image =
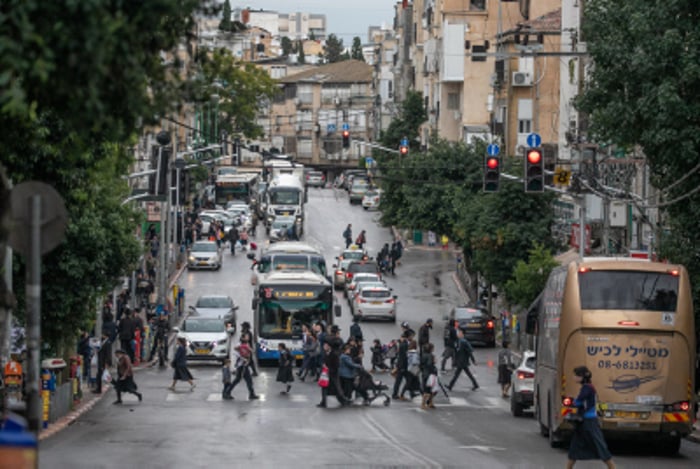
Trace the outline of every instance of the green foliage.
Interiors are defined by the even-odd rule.
[[[360,38],[356,36],[353,39],[353,43],[352,45],[350,58],[356,60],[365,61],[362,50],[362,46]]]
[[[225,0],[223,7],[222,14],[222,19],[219,25],[219,29],[223,31],[231,31],[232,27],[231,16],[232,12],[230,2],[229,0]]]
[[[529,250],[527,262],[522,260],[517,261],[514,271],[511,279],[506,282],[504,292],[509,303],[513,305],[518,305],[526,309],[533,302],[544,288],[550,272],[558,265],[551,253],[542,243],[534,242],[533,247]]]
[[[591,130],[596,140],[631,147],[637,145],[643,149],[651,170],[651,181],[657,187],[665,190],[664,199],[678,202],[670,204],[661,218],[668,220],[668,233],[661,238],[660,254],[674,262],[685,264],[688,268],[695,291],[695,302],[700,313],[700,265],[695,261],[700,255],[700,231],[696,228],[700,212],[700,194],[695,191],[698,185],[696,165],[700,159],[700,11],[695,0],[682,0],[668,2],[589,0],[586,4],[584,30],[587,46],[595,64],[590,70],[590,81],[577,103],[580,109],[591,114]],[[673,187],[684,175],[692,175]]]
[[[294,48],[294,46],[291,40],[287,36],[283,36],[281,39],[281,43],[282,53],[285,57],[289,55],[293,52]]]
[[[300,65],[306,63],[305,55],[302,41],[300,39],[297,44],[297,49],[298,53],[297,57],[297,61]]]
[[[213,95],[217,95],[220,129],[224,130],[230,135],[238,134],[250,138],[256,138],[263,135],[263,128],[257,123],[256,118],[258,111],[263,103],[273,97],[277,90],[273,80],[268,73],[251,63],[238,60],[227,49],[217,49],[210,54],[201,56],[201,73],[198,79],[189,83],[186,92],[187,100],[196,103],[204,103],[211,102]]]
[[[326,63],[334,63],[343,60],[343,54],[344,48],[342,39],[340,39],[334,34],[332,33],[327,37],[324,49],[324,58]]]

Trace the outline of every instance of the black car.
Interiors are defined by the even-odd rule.
[[[487,311],[483,309],[465,306],[453,307],[447,317],[448,325],[455,325],[463,331],[466,339],[471,342],[482,343],[490,347],[494,347],[496,343],[495,325],[496,323],[494,316],[489,315]]]
[[[350,283],[355,273],[375,273],[381,277],[380,270],[378,265],[375,261],[371,260],[361,260],[357,261],[351,261],[347,266],[345,270],[345,283],[346,285]]]

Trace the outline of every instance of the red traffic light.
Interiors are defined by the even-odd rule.
[[[490,158],[488,158],[486,162],[486,166],[490,169],[497,169],[499,165],[499,163],[498,158],[492,157]]]
[[[542,156],[541,152],[538,150],[529,150],[527,153],[527,159],[528,163],[535,165],[540,163]]]
[[[400,154],[402,155],[406,155],[408,152],[408,147],[406,146],[400,146]]]
[[[350,134],[349,130],[343,130],[342,133],[343,138],[348,138]]]

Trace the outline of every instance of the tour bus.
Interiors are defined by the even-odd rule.
[[[304,216],[303,206],[305,202],[305,191],[303,186],[299,181],[297,177],[292,175],[280,175],[270,183],[265,194],[266,214],[264,221],[266,227],[266,231],[269,235],[270,226],[277,215],[288,217],[293,215],[300,223],[302,231],[298,232],[296,236],[302,236]]]
[[[257,197],[258,191],[257,184],[258,186],[259,175],[255,173],[237,173],[235,174],[222,174],[217,177],[215,183],[215,204],[219,206],[225,207],[228,202],[234,200],[241,200],[254,207]]]
[[[252,306],[254,314],[254,336],[257,358],[261,360],[279,360],[278,343],[283,342],[297,360],[302,358],[302,325],[310,326],[319,321],[324,321],[329,327],[333,322],[334,315],[339,317],[341,313],[340,305],[336,304],[331,282],[323,276],[307,271],[279,271],[272,274],[258,284],[254,291]]]
[[[570,438],[573,427],[564,417],[576,410],[572,403],[581,388],[574,380],[573,368],[583,365],[592,371],[592,382],[598,393],[597,409],[602,429],[607,437],[636,438],[647,437],[661,445],[662,451],[672,454],[678,451],[682,437],[692,432],[694,401],[695,333],[694,314],[688,273],[683,266],[625,258],[585,258],[554,269],[539,300],[535,326],[537,355],[535,377],[535,413],[543,436],[549,436],[550,444],[554,447]]]
[[[284,270],[303,271],[309,271],[315,273],[324,277],[328,277],[326,262],[320,250],[306,243],[293,241],[275,243],[261,252],[260,259],[255,262],[251,279],[251,284],[255,285],[259,283],[271,274],[275,272]],[[247,255],[250,260],[255,259],[255,253],[252,252]]]

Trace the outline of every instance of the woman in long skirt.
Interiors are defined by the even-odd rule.
[[[582,422],[577,424],[571,441],[568,454],[567,469],[573,468],[576,461],[583,460],[601,460],[611,469],[616,468],[603,436],[598,420],[596,410],[596,391],[591,382],[592,375],[586,366],[580,366],[574,369],[575,381],[581,384],[581,389],[574,403],[578,410],[578,415],[582,416]]]
[[[180,336],[177,340],[178,345],[176,351],[175,356],[172,362],[172,366],[174,369],[173,380],[172,385],[168,388],[174,392],[177,380],[187,381],[190,385],[192,391],[196,387],[191,374],[187,367],[186,348],[186,339]]]
[[[287,395],[291,388],[291,384],[294,380],[293,373],[293,360],[289,351],[284,343],[279,343],[278,347],[279,353],[279,366],[276,381],[284,384],[287,387],[279,393],[283,395]]]

